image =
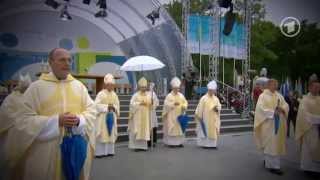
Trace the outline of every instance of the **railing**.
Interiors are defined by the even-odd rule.
[[[221,85],[219,87],[220,91],[219,91],[223,96],[226,100],[227,107],[233,107],[237,113],[238,113],[242,114],[245,107],[245,103],[244,99],[246,98],[246,94],[238,89],[231,86],[220,81],[217,81],[216,79],[217,84]],[[234,96],[236,97],[230,97],[231,93],[236,93]],[[234,100],[230,99],[232,98],[236,98]],[[233,101],[235,102],[232,102]]]

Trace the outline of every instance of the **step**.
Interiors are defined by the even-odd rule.
[[[133,95],[118,95],[119,100],[130,100],[132,96]]]
[[[229,119],[227,120],[222,120],[221,123],[221,127],[229,126],[242,125],[250,124],[252,122],[248,119]],[[127,131],[128,125],[126,124],[118,124],[118,132],[125,132]],[[189,121],[188,128],[195,128],[197,123],[195,121],[191,121],[190,123]],[[159,127],[158,125],[158,130],[161,130],[163,127],[163,123],[161,122],[158,123]]]
[[[130,99],[119,99],[121,105],[121,103],[128,103],[129,104],[130,103]],[[198,104],[199,100],[187,100],[188,102],[188,104]],[[163,104],[164,102],[163,98],[162,100],[161,98],[159,101],[159,104]]]
[[[220,132],[220,134],[234,133],[249,132],[253,130],[253,125],[249,124],[251,125],[245,125],[229,126],[221,127]],[[119,132],[118,135],[118,142],[128,141],[128,133],[126,132]],[[195,128],[188,128],[186,131],[186,137],[196,137],[196,133]],[[161,139],[163,135],[163,134],[162,130],[158,130],[157,133],[158,140],[159,139]]]
[[[126,110],[120,109],[120,117],[127,117],[129,113],[129,109]],[[234,112],[230,109],[222,109],[221,112],[221,114],[231,114]],[[158,109],[157,107],[156,112],[158,116],[161,116],[162,112],[162,109]],[[193,113],[194,115],[195,109],[189,108],[188,108],[187,111],[187,115],[190,111],[192,115]]]
[[[123,111],[128,111],[130,106],[129,104],[120,104],[120,110]],[[198,104],[188,104],[188,109],[196,109],[197,105]],[[163,109],[163,105],[162,104],[158,106],[157,105],[157,110],[162,110]]]
[[[129,110],[120,110],[120,117],[127,117],[129,114]],[[221,114],[233,114],[233,111],[229,109],[222,109],[221,112]],[[191,115],[195,113],[195,109],[187,109],[187,111],[186,111],[188,115]],[[162,112],[162,109],[157,109],[156,112],[157,116],[161,116]]]
[[[221,114],[220,117],[221,120],[228,119],[240,119],[241,117],[241,115],[233,113],[231,114]],[[118,120],[118,124],[127,124],[128,122],[128,116],[120,116],[120,118]],[[192,118],[191,121],[194,121],[194,114],[187,114]],[[157,116],[159,122],[163,121],[162,120],[162,117],[161,116]]]

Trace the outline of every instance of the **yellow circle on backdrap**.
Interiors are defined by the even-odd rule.
[[[79,37],[77,40],[78,48],[82,49],[86,49],[89,48],[90,44],[89,39],[88,41],[87,37]]]

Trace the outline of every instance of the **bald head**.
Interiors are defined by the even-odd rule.
[[[62,48],[56,48],[52,50],[51,50],[49,54],[49,63],[53,73],[57,78],[61,80],[66,79],[69,73],[70,73],[71,57],[70,53],[66,50]]]
[[[66,49],[60,48],[56,48],[52,49],[49,53],[49,60],[51,61],[56,59],[60,59],[58,58],[65,55],[69,55],[70,56],[69,50],[68,52]]]

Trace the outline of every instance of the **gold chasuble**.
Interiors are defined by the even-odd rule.
[[[199,103],[196,109],[196,113],[197,125],[200,126],[199,124],[199,120],[203,119],[206,129],[208,138],[211,139],[217,140],[220,132],[220,115],[221,105],[219,100],[215,95],[211,96],[207,94],[201,98]],[[216,106],[219,112],[215,112],[214,109]]]
[[[1,106],[0,109],[0,180],[4,174],[1,174],[1,172],[4,172],[5,160],[6,159],[5,146],[7,139],[8,131],[13,127],[16,122],[17,116],[24,102],[24,98],[23,94],[19,91],[14,90],[11,94],[6,97]]]
[[[134,140],[141,140],[148,141],[150,140],[151,120],[151,96],[147,93],[146,92],[142,93],[143,92],[139,91],[133,95],[130,102],[130,109],[129,120],[128,131],[132,133],[134,133],[133,134],[135,138]],[[145,102],[147,104],[145,106],[141,105],[142,102]]]
[[[19,111],[23,103],[24,98],[23,94],[19,91],[14,90],[11,94],[7,96],[5,100],[3,102],[0,108],[0,138],[4,132],[5,134],[9,128],[10,129],[14,124],[15,122],[15,116]]]
[[[96,104],[98,110],[98,114],[96,124],[97,122],[96,129],[97,141],[103,143],[115,143],[115,142],[117,138],[117,119],[120,115],[120,105],[118,97],[114,91],[109,91],[105,89],[101,91],[100,91],[97,96],[95,100],[95,104]],[[108,112],[106,110],[110,104],[115,108],[114,117],[114,124],[110,137],[108,131],[106,124],[106,116]]]
[[[162,113],[164,128],[164,135],[169,136],[184,136],[183,131],[182,133],[181,127],[177,119],[178,116],[180,115],[187,109],[188,103],[184,96],[184,95],[179,92],[176,95],[172,92],[166,96],[164,103],[163,111]],[[179,103],[179,105],[175,106],[174,103]]]
[[[295,136],[296,134],[296,140],[298,140],[301,148],[304,143],[307,147],[306,149],[310,152],[305,152],[310,154],[311,159],[320,163],[320,136],[319,132],[320,128],[319,129],[320,123],[320,96],[313,96],[309,93],[308,95],[305,95],[300,103],[297,118],[296,131]],[[319,163],[317,167],[320,167]]]
[[[267,88],[259,97],[256,107],[254,122],[254,136],[257,147],[261,150],[266,154],[274,156],[285,155],[286,153],[286,140],[287,122],[286,122],[288,115],[289,108],[282,95],[277,92],[273,93],[269,90]],[[274,116],[274,112],[279,102],[280,107],[285,110],[285,114],[280,113],[280,123],[279,128],[277,134],[275,134],[275,124],[273,116]]]
[[[22,111],[19,115],[17,122],[13,128],[8,132],[8,140],[6,145],[7,159],[10,168],[13,168],[14,175],[11,179],[40,180],[59,180],[64,179],[61,157],[60,145],[65,132],[63,127],[58,128],[58,134],[54,136],[39,138],[44,130],[53,120],[58,121],[58,115],[64,113],[70,112],[85,120],[83,135],[88,141],[86,161],[82,170],[80,179],[85,180],[89,180],[91,165],[95,144],[94,126],[93,121],[95,120],[96,112],[93,102],[89,96],[86,87],[79,81],[68,75],[67,80],[59,80],[51,73],[47,74],[42,74],[39,80],[31,84],[25,93],[25,102]],[[54,129],[57,125],[53,127],[51,126],[47,131]]]

